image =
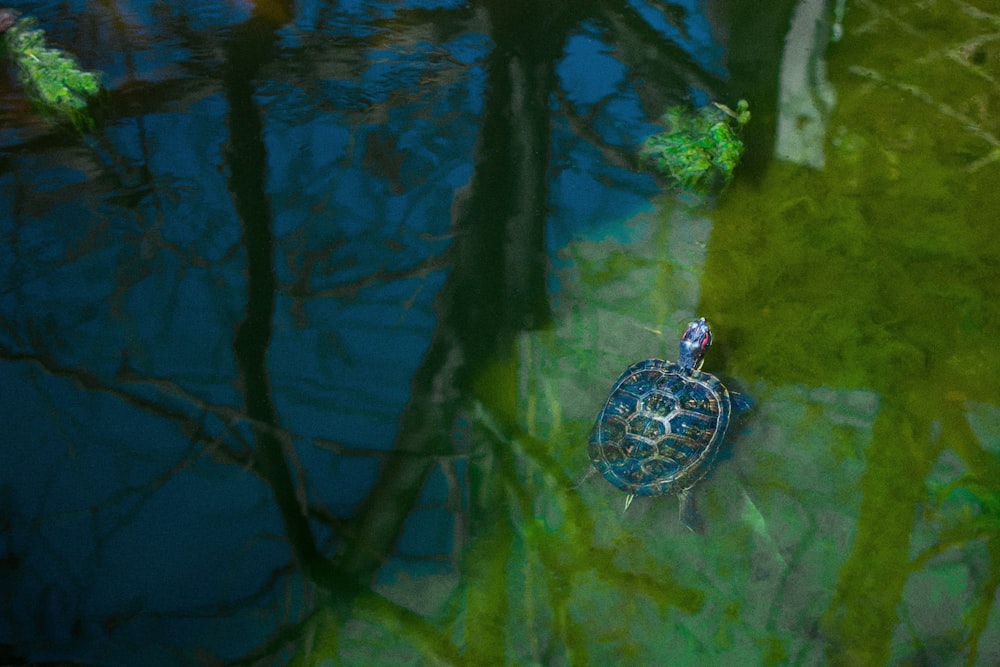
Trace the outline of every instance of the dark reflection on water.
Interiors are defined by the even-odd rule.
[[[0,641],[4,657],[69,658],[105,664],[223,662],[538,664],[695,661],[782,662],[992,659],[1000,638],[991,610],[997,580],[997,446],[995,245],[986,231],[998,213],[988,146],[999,131],[987,109],[912,91],[917,72],[874,71],[865,30],[833,52],[831,70],[842,107],[824,171],[769,163],[778,59],[791,2],[761,14],[754,4],[486,2],[102,6],[82,2],[33,8],[51,37],[106,74],[110,93],[96,132],[82,137],[43,123],[8,76],[0,89],[0,342],[2,398]],[[586,465],[586,433],[611,381],[632,360],[674,355],[681,326],[695,312],[711,318],[718,338],[705,367],[748,389],[758,403],[699,492],[709,527],[693,537],[676,520],[676,498],[644,499],[621,515],[622,496],[598,478],[572,488]],[[719,206],[658,197],[662,186],[637,170],[632,152],[668,104],[750,98],[749,157]],[[940,622],[924,599],[940,599],[955,613]],[[969,39],[984,26],[967,12]],[[971,86],[961,99],[990,99]]]
[[[111,96],[97,133],[80,137],[42,123],[12,85],[4,91],[3,177],[5,258],[3,280],[4,457],[5,611],[0,632],[12,656],[71,657],[112,663],[189,661],[201,650],[232,660],[323,655],[306,637],[352,617],[405,625],[396,650],[413,651],[427,622],[412,613],[428,596],[411,591],[381,598],[369,587],[438,587],[437,604],[463,596],[464,545],[485,537],[508,511],[495,479],[483,478],[482,436],[470,432],[470,406],[485,405],[498,431],[513,428],[517,414],[500,409],[517,390],[512,376],[487,370],[508,355],[518,334],[548,323],[546,230],[553,211],[560,243],[596,222],[643,205],[655,185],[628,170],[631,148],[647,130],[643,118],[697,89],[711,95],[721,70],[703,19],[638,8],[565,3],[542,10],[529,3],[440,3],[434,7],[331,6],[246,5],[37,8],[51,39],[81,54],[84,66],[104,71]],[[463,652],[441,636],[428,650],[447,659]]]

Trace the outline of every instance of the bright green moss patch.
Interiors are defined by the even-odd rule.
[[[47,44],[44,31],[37,27],[38,23],[36,18],[28,17],[19,20],[0,36],[0,41],[7,56],[17,65],[20,80],[28,94],[42,112],[61,122],[67,122],[81,131],[93,126],[93,119],[88,110],[90,103],[103,91],[99,74],[83,70],[71,54]]]
[[[733,173],[743,154],[744,145],[739,136],[741,130],[750,120],[749,104],[744,100],[740,100],[735,110],[717,102],[695,110],[679,106],[671,107],[660,119],[666,130],[648,137],[639,151],[642,161],[663,177],[672,180],[684,189],[703,194],[711,194],[725,188],[732,179]]]

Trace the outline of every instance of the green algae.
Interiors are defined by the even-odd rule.
[[[892,39],[891,6],[867,17],[879,27],[852,37],[850,14],[844,44],[833,51],[830,70],[841,103],[831,120],[827,168],[821,172],[784,164],[772,164],[761,183],[754,186],[737,181],[717,210],[704,281],[703,313],[717,312],[733,342],[727,358],[732,372],[747,379],[873,389],[881,399],[857,488],[861,498],[849,555],[837,573],[835,595],[820,619],[826,659],[830,664],[884,664],[922,654],[973,663],[985,638],[998,636],[993,605],[997,576],[992,564],[969,576],[974,594],[956,597],[966,611],[945,624],[929,622],[935,612],[908,592],[917,580],[951,598],[968,570],[941,581],[925,574],[947,554],[975,553],[977,539],[986,533],[989,564],[1000,558],[1000,543],[987,506],[1000,486],[997,475],[977,475],[973,488],[982,507],[968,512],[977,519],[943,519],[935,509],[934,499],[925,482],[943,451],[951,448],[970,470],[996,469],[982,442],[966,433],[964,404],[969,399],[997,404],[1000,361],[993,340],[1000,324],[996,275],[1000,252],[993,230],[1000,215],[1000,201],[987,184],[999,177],[995,155],[997,116],[978,108],[997,104],[997,86],[984,81],[980,66],[955,66],[961,36],[984,27],[968,14],[947,10],[957,33],[940,30],[935,16],[946,9],[940,4],[902,12],[912,24],[930,58],[901,57],[913,47],[912,40]],[[921,557],[911,563],[911,544],[928,521],[946,524]],[[969,478],[960,476],[949,483],[964,486]]]
[[[710,530],[704,543],[682,543],[670,529],[671,499],[651,499],[632,516],[614,511],[615,495],[598,484],[579,489],[595,518],[594,530],[634,571],[647,572],[660,553],[664,570],[702,591],[704,603],[687,616],[637,620],[627,654],[642,660],[671,659],[679,665],[706,658],[778,663],[882,664],[926,657],[969,664],[988,656],[1000,633],[994,608],[1000,547],[991,508],[1000,484],[996,468],[996,457],[968,427],[970,400],[997,405],[1000,359],[993,340],[1000,325],[995,220],[1000,219],[995,152],[996,120],[975,105],[994,105],[1000,96],[972,69],[959,76],[939,62],[924,68],[897,54],[913,47],[882,32],[852,34],[853,15],[830,66],[841,104],[830,119],[826,170],[773,162],[757,182],[736,180],[712,215],[712,230],[702,267],[676,254],[678,234],[697,229],[699,212],[680,215],[671,204],[645,237],[637,233],[626,254],[618,244],[575,244],[572,277],[562,273],[557,330],[534,336],[530,367],[548,397],[561,398],[559,424],[581,423],[577,441],[551,440],[567,471],[587,463],[580,452],[589,417],[578,405],[581,378],[614,375],[627,361],[674,352],[671,331],[687,313],[709,316],[718,338],[705,367],[745,383],[759,405],[702,489]],[[949,472],[941,486],[928,486],[945,451],[958,458],[966,472]],[[962,513],[951,515],[938,501],[936,487],[965,499]],[[693,270],[700,276],[697,302],[677,283]],[[569,359],[573,341],[594,351],[598,359]],[[941,618],[926,594],[963,612]],[[539,437],[546,439],[544,402],[533,413]],[[644,646],[641,637],[659,631],[659,647]],[[891,47],[898,53],[886,61],[872,55]],[[596,407],[602,397],[599,386],[589,399]],[[899,63],[891,76],[884,63]]]

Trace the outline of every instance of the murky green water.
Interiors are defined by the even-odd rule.
[[[547,606],[605,619],[585,658],[597,663],[619,659],[686,664],[717,662],[757,664],[989,664],[1000,658],[1000,623],[993,605],[1000,577],[998,522],[1000,431],[1000,355],[994,339],[1000,325],[1000,247],[998,51],[988,33],[995,19],[952,3],[851,5],[846,38],[829,51],[829,75],[839,101],[829,121],[824,170],[774,162],[760,178],[738,180],[710,213],[711,233],[695,213],[666,201],[659,216],[629,223],[643,230],[626,254],[615,245],[579,243],[564,250],[574,266],[563,275],[557,331],[528,343],[527,431],[546,440],[571,472],[581,459],[578,443],[586,437],[588,410],[600,397],[589,378],[611,378],[631,360],[653,355],[671,357],[685,319],[676,312],[694,303],[715,325],[716,341],[705,368],[737,379],[759,402],[753,415],[737,427],[730,452],[700,489],[709,524],[705,536],[690,535],[677,523],[674,499],[642,499],[622,516],[621,495],[600,481],[581,490],[593,523],[559,543],[575,556],[567,601],[549,598]],[[558,532],[581,521],[566,504],[560,504]],[[568,354],[571,340],[598,351],[598,358]],[[598,552],[585,538],[593,526]],[[665,343],[649,330],[663,330]]]

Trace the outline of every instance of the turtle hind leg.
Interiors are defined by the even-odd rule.
[[[735,415],[740,415],[749,411],[755,407],[755,401],[747,395],[734,392],[730,392],[730,399]]]
[[[678,508],[680,521],[691,531],[697,533],[702,533],[704,528],[703,523],[697,509],[693,494],[690,488],[682,490],[678,494],[678,498],[679,504]]]
[[[573,484],[571,488],[578,489],[597,471],[593,466],[588,466],[586,470],[580,475]]]
[[[635,497],[635,494],[628,494],[625,500],[625,504],[624,506],[623,513],[628,510],[628,509],[632,502]]]

